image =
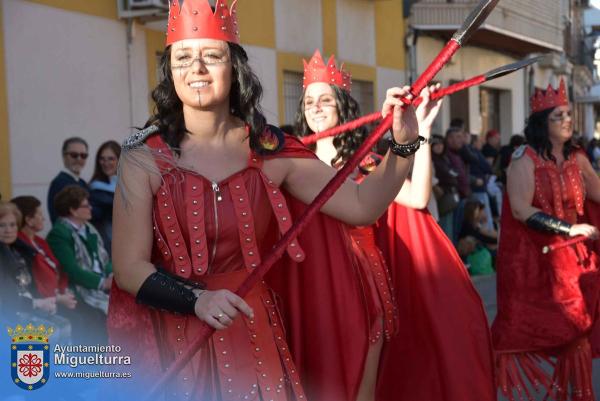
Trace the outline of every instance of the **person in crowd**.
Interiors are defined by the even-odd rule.
[[[481,151],[484,156],[490,165],[491,166],[495,166],[498,158],[501,146],[501,136],[499,131],[492,129],[486,133],[485,143],[482,148]]]
[[[41,325],[54,328],[53,340],[63,343],[68,343],[72,340],[71,333],[72,328],[69,320],[57,313],[57,300],[55,296],[45,296],[38,292],[33,282],[31,270],[34,256],[29,247],[18,239],[18,231],[22,218],[18,209],[14,204],[6,202],[0,202],[0,323],[12,327],[18,324],[24,326],[31,324],[37,327]]]
[[[10,201],[17,206],[22,217],[22,222],[18,237],[24,247],[28,248],[30,254],[34,255],[32,262],[32,274],[36,289],[38,293],[47,298],[56,297],[56,304],[67,309],[75,309],[77,302],[73,293],[68,287],[68,278],[53,253],[48,244],[43,238],[38,235],[44,228],[45,222],[41,202],[36,198],[32,196],[19,196]]]
[[[458,188],[458,173],[452,167],[446,153],[444,139],[442,136],[434,137],[434,142],[432,145],[432,159],[438,184],[432,188],[437,201],[439,216],[439,223],[443,230],[450,239],[454,239],[454,210],[459,206],[460,198]]]
[[[212,11],[208,0],[190,0],[170,3],[170,16],[165,53],[161,60],[163,78],[153,93],[157,108],[145,130],[127,139],[121,157],[121,173],[115,196],[113,228],[113,251],[116,283],[111,294],[109,325],[112,341],[123,344],[143,365],[146,376],[155,377],[176,360],[196,337],[204,323],[219,331],[195,354],[171,393],[172,398],[189,396],[198,399],[270,399],[270,393],[281,400],[356,400],[368,350],[368,317],[363,310],[362,288],[353,273],[357,267],[344,223],[367,226],[377,220],[398,193],[418,147],[418,126],[413,108],[394,107],[393,136],[395,143],[407,145],[412,150],[400,157],[397,145],[360,185],[347,180],[300,237],[288,246],[288,256],[280,264],[297,264],[301,266],[277,269],[290,275],[290,294],[279,294],[302,324],[300,336],[288,331],[291,341],[306,343],[305,354],[291,357],[273,295],[265,282],[259,282],[244,300],[232,292],[268,255],[276,238],[288,229],[294,216],[305,210],[301,203],[310,203],[337,171],[319,160],[295,138],[286,136],[276,127],[267,125],[259,105],[262,89],[236,33],[236,16],[223,0]],[[311,377],[300,378],[294,363],[298,358],[312,366]],[[309,273],[311,279],[294,282],[294,275]],[[409,88],[403,88],[399,93],[407,97]]]
[[[460,238],[457,244],[457,250],[471,276],[488,275],[494,273],[492,253],[475,238],[471,236],[466,236],[461,238]]]
[[[1,277],[0,284],[2,291],[0,291],[0,314],[4,321],[12,323],[20,321],[19,312],[31,313],[41,312],[41,315],[51,315],[56,313],[56,296],[40,297],[34,287],[30,268],[32,260],[32,255],[17,244],[21,215],[18,209],[14,204],[6,202],[0,202],[0,273]]]
[[[499,155],[498,170],[499,176],[499,180],[505,187],[506,183],[506,172],[508,168],[512,155],[516,149],[525,143],[525,137],[520,134],[514,134],[510,139],[509,144],[501,147]]]
[[[419,318],[442,310],[442,305],[434,306],[416,299],[427,299],[430,294],[428,285],[439,276],[433,272],[438,266],[446,272],[443,286],[447,292],[463,291],[462,285],[470,285],[469,278],[463,275],[464,269],[450,243],[426,209],[429,203],[432,189],[431,128],[441,106],[441,101],[429,102],[430,92],[437,90],[438,86],[431,86],[420,93],[424,100],[416,111],[420,134],[427,141],[416,153],[412,170],[388,211],[376,225],[350,228],[356,251],[361,259],[368,302],[372,307],[371,345],[367,359],[364,378],[360,388],[359,399],[393,400],[410,399],[415,395],[408,388],[414,374],[422,379],[432,372],[425,367],[435,366],[439,357],[416,346],[412,353],[406,352],[404,344],[411,337],[436,337],[435,331],[445,332],[443,323],[424,322]],[[330,129],[358,117],[360,113],[358,104],[351,94],[350,75],[341,68],[337,69],[333,56],[325,63],[318,50],[309,62],[305,62],[304,89],[296,117],[296,132],[303,136]],[[367,131],[359,128],[335,137],[323,138],[316,142],[316,153],[322,161],[340,169],[364,141]],[[482,379],[479,387],[458,379],[443,389],[418,389],[419,398],[433,399],[451,394],[457,398],[493,398],[490,384],[492,375],[490,370],[479,373]],[[447,356],[458,349],[465,359],[477,353],[482,342],[472,339],[467,348],[455,343],[452,351],[440,344],[436,347],[439,353]],[[371,154],[363,160],[354,178],[358,183],[365,179],[378,163],[379,155]],[[466,315],[480,307],[479,300],[458,297],[457,305]],[[387,93],[383,114],[390,112],[393,105],[402,105],[398,99],[400,88],[392,88]],[[403,335],[395,335],[397,324],[393,304],[400,312]],[[480,312],[469,319],[486,328],[486,319]],[[414,278],[426,271],[433,277],[427,284]],[[434,244],[436,252],[428,253],[420,243]],[[422,324],[429,327],[429,332],[421,332]],[[413,298],[407,297],[409,287]],[[386,252],[379,250],[378,241]],[[413,231],[406,228],[409,221]]]
[[[487,215],[485,205],[477,200],[469,200],[465,203],[464,212],[464,219],[462,223],[462,227],[459,238],[463,238],[469,236],[475,238],[480,245],[487,247],[491,252],[497,250],[498,236],[497,231],[488,229],[488,222],[491,218],[491,216]]]
[[[92,223],[96,228],[100,234],[107,250],[110,254],[112,239],[112,218],[114,194],[116,188],[118,160],[121,152],[121,146],[116,142],[112,140],[104,143],[100,146],[96,155],[95,166],[93,175],[89,185],[90,195],[89,200],[92,207]]]
[[[445,152],[451,168],[456,173],[458,193],[461,199],[467,198],[471,195],[470,178],[468,169],[468,165],[464,161],[461,153],[465,145],[465,137],[461,128],[456,127],[452,127],[447,130],[445,140]]]
[[[491,204],[487,189],[488,185],[487,185],[493,174],[492,166],[490,165],[481,151],[483,144],[480,136],[476,135],[471,135],[471,139],[470,144],[466,145],[471,159],[469,163],[469,167],[471,187],[472,192],[471,197],[476,199],[484,205],[485,211],[489,219],[486,223],[486,228],[490,231],[494,229],[493,225]]]
[[[80,176],[86,162],[88,155],[88,146],[86,141],[79,137],[71,137],[64,141],[62,147],[62,155],[64,167],[51,182],[47,196],[47,205],[50,218],[53,224],[58,217],[54,206],[54,198],[63,188],[69,185],[77,185],[88,190],[88,185]]]
[[[518,148],[513,155],[507,178],[507,194],[502,215],[497,265],[498,313],[491,329],[497,356],[498,385],[507,397],[512,397],[513,390],[521,394],[524,388],[546,389],[552,399],[561,401],[572,399],[587,401],[594,400],[592,381],[592,355],[600,351],[600,336],[591,336],[597,326],[600,290],[600,273],[598,269],[598,242],[584,239],[598,239],[600,220],[600,178],[595,174],[587,157],[572,145],[573,121],[565,83],[562,79],[557,90],[549,85],[546,91],[537,90],[531,99],[531,112],[525,130],[528,145]],[[569,245],[565,241],[574,238],[581,238],[579,242]]]
[[[78,302],[77,315],[80,320],[79,325],[86,328],[86,336],[100,343],[106,343],[106,317],[108,306],[108,295],[112,282],[112,265],[100,235],[90,222],[92,215],[88,191],[76,185],[64,187],[55,198],[55,206],[58,217],[46,239],[68,278],[69,283],[75,294]]]
[[[594,137],[589,143],[587,149],[587,154],[589,158],[592,165],[597,172],[600,172],[600,139]]]

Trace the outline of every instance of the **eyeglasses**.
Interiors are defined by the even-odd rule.
[[[86,204],[82,204],[77,208],[80,209],[84,208],[88,209],[90,209],[93,207],[88,203],[84,203]]]
[[[191,68],[197,60],[201,65],[209,67],[227,63],[229,60],[229,56],[226,54],[211,53],[207,53],[194,58],[189,55],[185,55],[176,57],[176,61],[172,65],[172,69],[179,69],[179,70]]]
[[[86,160],[88,156],[88,153],[70,152],[65,152],[64,154],[69,156],[70,158],[75,159],[79,159]]]
[[[571,119],[572,117],[572,115],[571,111],[567,111],[556,115],[549,116],[549,118],[548,118],[550,122],[561,122],[567,119]]]
[[[102,157],[99,157],[99,161],[102,162],[113,162],[117,160],[117,158],[113,156],[104,157],[100,156]]]

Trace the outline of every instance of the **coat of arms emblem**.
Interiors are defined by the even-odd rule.
[[[24,329],[21,325],[17,325],[14,330],[8,327],[8,333],[11,338],[11,374],[13,382],[18,386],[26,390],[35,390],[46,384],[49,378],[50,370],[50,356],[48,338],[53,334],[54,330],[52,327],[47,328],[43,325],[36,327],[29,323]]]

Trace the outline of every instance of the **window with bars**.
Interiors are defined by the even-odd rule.
[[[298,72],[284,71],[283,87],[284,105],[284,123],[292,125],[294,124],[300,98],[302,97],[303,91],[303,74]]]
[[[374,112],[374,94],[373,83],[369,81],[353,80],[352,85],[352,89],[351,94],[353,98],[357,101],[360,107],[361,113],[363,115],[369,114]]]

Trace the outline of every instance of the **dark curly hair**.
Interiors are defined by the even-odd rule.
[[[79,208],[84,200],[89,199],[89,191],[78,185],[68,185],[61,190],[54,198],[54,206],[59,217],[67,217],[71,215],[71,210]]]
[[[266,126],[266,119],[262,113],[260,106],[263,90],[258,78],[249,66],[247,53],[240,45],[228,42],[231,57],[232,69],[232,86],[230,92],[230,108],[232,115],[242,120],[249,128],[250,147],[254,150],[260,150],[259,136],[263,133]],[[155,103],[155,113],[148,121],[145,127],[154,124],[158,125],[161,137],[167,144],[178,152],[182,140],[187,132],[183,114],[183,105],[175,90],[171,67],[171,46],[167,46],[160,60],[161,81],[152,92],[152,98]]]
[[[552,154],[552,143],[550,142],[548,125],[549,115],[553,112],[555,108],[551,108],[531,114],[527,121],[527,124],[524,131],[527,143],[530,146],[544,159],[556,162],[555,158]],[[575,148],[571,138],[564,145],[563,154],[566,160]]]
[[[333,144],[338,152],[331,162],[332,165],[343,164],[349,160],[352,155],[360,146],[368,135],[367,127],[363,126],[338,136],[333,140]],[[336,101],[336,107],[339,118],[339,125],[356,119],[361,116],[359,103],[346,91],[335,85],[329,85],[332,87]],[[313,134],[313,132],[308,125],[305,118],[304,97],[304,93],[299,102],[298,108],[295,119],[295,134],[301,137]]]

